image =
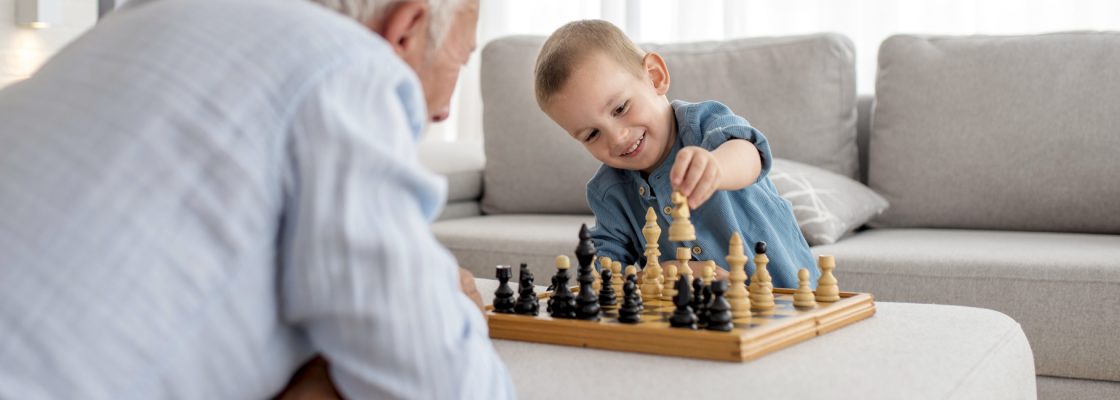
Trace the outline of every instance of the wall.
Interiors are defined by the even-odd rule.
[[[45,61],[53,54],[94,25],[97,19],[97,0],[49,0],[59,2],[59,20],[53,22],[49,28],[35,29],[20,27],[15,24],[15,0],[0,0],[0,87],[28,77]]]

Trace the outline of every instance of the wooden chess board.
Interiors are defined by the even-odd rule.
[[[730,361],[748,361],[811,338],[828,333],[874,315],[875,307],[872,294],[865,293],[840,292],[840,300],[833,303],[819,303],[815,308],[803,310],[793,307],[793,289],[773,288],[776,308],[768,313],[753,312],[749,320],[733,319],[734,328],[729,332],[671,328],[668,321],[674,309],[671,302],[663,300],[645,301],[640,323],[624,324],[617,321],[617,307],[602,310],[599,321],[551,318],[546,311],[547,294],[540,296],[541,315],[536,316],[488,312],[489,331],[492,338],[695,358]]]

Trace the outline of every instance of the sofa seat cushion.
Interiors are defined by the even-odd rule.
[[[1120,326],[1120,236],[1108,235],[917,229],[880,229],[862,232],[831,245],[813,247],[814,254],[832,254],[838,259],[836,273],[842,290],[874,293],[877,300],[961,305],[994,309],[1009,315],[1021,324],[1034,349],[1037,374],[1078,378],[1120,381],[1120,349],[1116,337],[1116,327]]]
[[[555,273],[555,256],[563,254],[572,258],[572,267],[578,266],[573,255],[578,242],[578,234],[581,224],[593,225],[595,219],[590,215],[512,215],[495,215],[439,221],[433,224],[432,228],[440,242],[456,256],[460,266],[483,278],[494,278],[494,267],[499,264],[516,266],[523,262],[528,263],[535,276],[537,284],[547,285],[551,276]]]

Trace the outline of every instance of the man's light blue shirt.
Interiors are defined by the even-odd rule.
[[[245,0],[164,0],[133,4],[116,12],[60,52],[34,76],[0,91],[0,398],[262,398],[274,395],[314,352],[330,358],[332,378],[344,395],[355,398],[509,398],[514,394],[507,372],[488,340],[485,322],[476,307],[460,292],[455,261],[430,232],[429,223],[443,203],[446,183],[417,163],[415,142],[427,117],[422,92],[415,76],[384,41],[354,21],[306,1]]]
[[[772,163],[770,147],[764,135],[724,105],[715,101],[696,103],[672,101],[677,127],[676,139],[666,160],[645,179],[639,171],[617,169],[603,165],[587,185],[588,202],[597,219],[591,235],[600,255],[629,264],[644,263],[645,239],[642,232],[648,207],[656,209],[662,233],[659,243],[662,261],[675,259],[678,243],[668,241],[668,228],[671,221],[671,199],[672,187],[669,176],[678,151],[685,146],[698,146],[710,151],[731,139],[743,139],[752,142],[760,152],[762,169],[757,180],[743,189],[731,191],[716,191],[713,196],[698,208],[691,210],[690,219],[696,230],[696,240],[682,243],[691,249],[693,260],[712,260],[724,269],[728,267],[725,259],[732,234],[737,231],[743,238],[745,252],[750,259],[754,259],[754,243],[764,240],[767,244],[768,268],[775,287],[796,288],[798,284],[797,271],[801,268],[809,269],[814,287],[819,274],[806,241],[799,228],[789,202],[780,196],[768,176]],[[754,273],[755,265],[750,260],[746,267],[748,275]]]

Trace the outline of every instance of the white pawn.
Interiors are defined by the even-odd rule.
[[[809,279],[810,275],[808,269],[801,269],[798,271],[799,287],[795,292],[793,305],[797,308],[806,309],[816,307],[816,302],[814,296],[809,284]]]
[[[822,274],[819,279],[816,294],[816,300],[820,302],[835,302],[840,300],[837,278],[832,274],[835,267],[835,260],[833,256],[829,255],[823,255],[818,257],[818,264]]]
[[[623,289],[624,279],[622,265],[619,261],[612,261],[611,266],[612,274],[611,285],[614,290],[616,294],[619,293],[623,293]]]

